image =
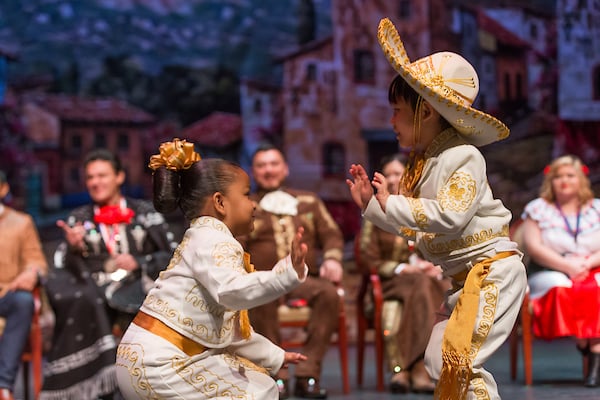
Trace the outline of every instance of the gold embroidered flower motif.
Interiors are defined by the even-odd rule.
[[[471,175],[463,171],[456,171],[450,178],[446,185],[438,192],[437,199],[442,209],[446,211],[461,212],[467,211],[471,206],[476,195],[476,183]]]

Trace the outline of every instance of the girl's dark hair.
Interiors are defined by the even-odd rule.
[[[397,153],[393,154],[384,156],[381,158],[379,167],[379,171],[383,170],[385,166],[393,161],[397,161],[404,165],[408,164],[407,163],[407,157],[405,154],[401,153]]]
[[[216,192],[226,193],[230,185],[235,181],[237,173],[242,170],[239,166],[229,161],[218,159],[203,159],[194,163],[190,168],[178,171],[174,171],[161,167],[155,170],[153,177],[153,203],[156,210],[162,213],[172,212],[179,206],[185,217],[189,220],[199,217],[207,199]]]
[[[109,162],[113,168],[116,174],[124,170],[120,158],[114,153],[107,149],[102,148],[90,151],[86,156],[83,163],[85,169],[89,163],[100,160]]]

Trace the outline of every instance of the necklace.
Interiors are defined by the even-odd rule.
[[[575,242],[577,242],[577,237],[579,233],[580,229],[581,209],[580,205],[578,208],[576,226],[575,230],[572,229],[570,224],[569,223],[568,219],[562,210],[558,202],[556,202],[556,206],[564,221],[568,232],[573,236]]]

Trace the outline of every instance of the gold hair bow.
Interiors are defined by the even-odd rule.
[[[200,160],[201,158],[199,154],[194,151],[194,144],[186,142],[186,140],[181,140],[175,137],[172,142],[165,142],[160,145],[159,150],[159,154],[151,156],[149,166],[153,171],[163,166],[168,169],[173,171],[177,171],[190,168],[192,164]]]

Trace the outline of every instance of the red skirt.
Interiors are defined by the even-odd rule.
[[[560,337],[571,336],[584,339],[595,338],[600,338],[600,288],[595,277],[596,273],[600,273],[600,268],[594,268],[584,281],[573,281],[572,287],[555,287],[549,290],[544,296],[531,300],[533,311],[533,331],[535,336],[546,339],[552,339]]]

